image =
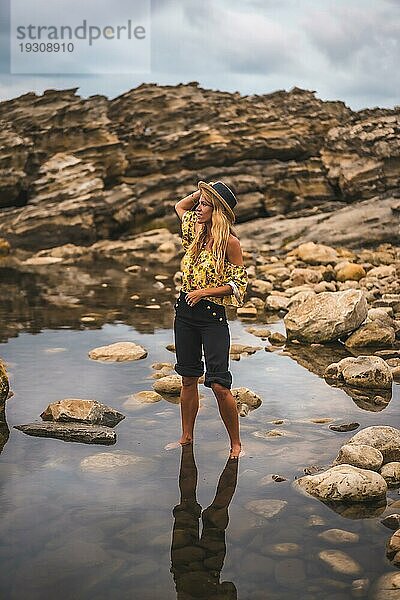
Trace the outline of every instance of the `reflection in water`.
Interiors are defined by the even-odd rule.
[[[204,599],[211,600],[218,597],[219,600],[237,600],[237,591],[235,585],[231,582],[219,582],[220,576],[226,554],[225,531],[229,522],[228,509],[236,488],[237,480],[238,460],[228,460],[220,477],[215,497],[210,506],[201,513],[202,507],[198,504],[196,496],[197,480],[197,469],[194,457],[192,445],[182,446],[182,452],[179,478],[180,496],[180,504],[173,509],[174,521],[171,550],[171,568],[176,588],[178,600]],[[202,518],[202,533],[199,537],[199,524],[200,514]]]
[[[0,407],[0,455],[2,451],[9,438],[9,428],[6,420],[5,411],[5,404],[1,406]]]

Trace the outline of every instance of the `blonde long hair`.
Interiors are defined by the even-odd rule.
[[[210,204],[212,204],[213,210],[212,214],[211,235],[213,242],[211,251],[215,259],[215,269],[218,276],[223,274],[225,256],[230,233],[236,237],[238,237],[232,227],[233,221],[231,216],[223,207],[213,194],[207,190],[202,189],[201,193]],[[199,256],[206,238],[207,230],[206,224],[203,224],[201,229],[197,232],[193,241],[190,245],[187,251],[189,256],[196,262]]]

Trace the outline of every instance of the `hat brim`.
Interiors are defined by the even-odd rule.
[[[202,188],[204,188],[215,196],[223,206],[228,213],[232,218],[234,223],[235,221],[235,214],[231,208],[228,204],[222,197],[211,185],[206,182],[202,181],[198,181],[198,188],[201,192]]]

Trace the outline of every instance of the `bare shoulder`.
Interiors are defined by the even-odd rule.
[[[243,265],[243,260],[242,251],[239,239],[230,233],[227,246],[226,255],[229,262],[239,265]]]

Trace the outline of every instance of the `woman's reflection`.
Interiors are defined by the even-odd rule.
[[[237,591],[233,582],[219,582],[226,553],[225,532],[229,521],[228,508],[236,488],[238,468],[238,460],[228,460],[219,480],[214,500],[208,508],[203,511],[196,498],[197,478],[197,468],[195,463],[192,444],[182,446],[181,464],[179,477],[180,497],[180,504],[173,509],[174,523],[171,550],[171,569],[175,583],[178,600],[204,599],[237,600]],[[199,537],[199,521],[202,516],[202,533]]]

